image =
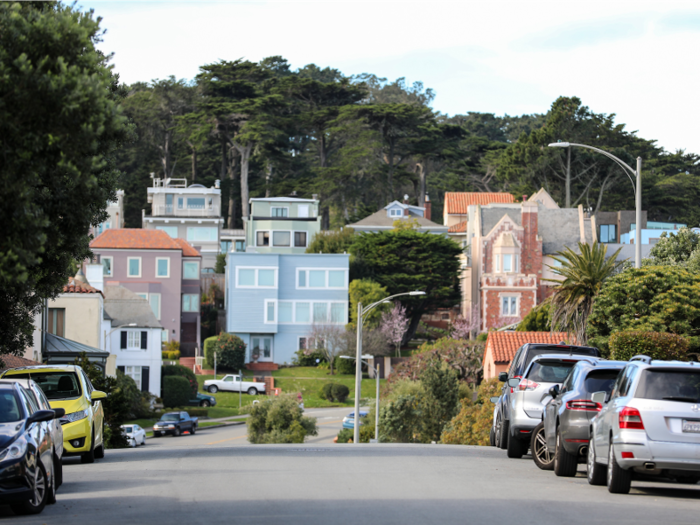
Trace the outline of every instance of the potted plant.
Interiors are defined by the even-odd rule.
[[[252,351],[251,356],[252,361],[256,364],[260,357],[260,352],[258,348],[254,348]]]

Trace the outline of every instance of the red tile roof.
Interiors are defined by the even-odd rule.
[[[28,366],[32,366],[41,365],[41,363],[21,357],[12,355],[3,355],[1,358],[4,365],[0,370],[3,371],[12,368],[16,368]]]
[[[450,214],[466,214],[468,205],[487,205],[493,203],[513,203],[514,199],[513,195],[509,193],[468,192],[447,192],[445,195],[445,213]]]
[[[510,363],[515,355],[516,351],[525,343],[536,343],[557,344],[563,341],[572,340],[568,333],[560,332],[523,332],[493,331],[488,334],[485,356],[490,351],[493,356],[494,363]]]
[[[74,277],[71,277],[68,282],[63,288],[63,293],[81,293],[85,294],[94,293],[101,293],[101,291],[95,288],[88,284],[84,283],[80,281],[76,281]]]
[[[179,246],[182,250],[183,257],[199,257],[201,256],[200,252],[187,242],[183,239],[176,238],[172,240],[174,240]]]
[[[448,228],[448,233],[466,233],[467,229],[467,221],[462,221]]]
[[[152,249],[175,250],[181,249],[180,245],[164,231],[155,229],[107,229],[90,243],[90,248],[132,249]]]

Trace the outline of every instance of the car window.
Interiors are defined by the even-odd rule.
[[[35,386],[31,390],[39,400],[39,406],[43,409],[50,410],[51,408],[50,404],[46,398],[46,397],[41,389]]]
[[[177,421],[178,419],[178,414],[176,413],[166,413],[168,414],[164,414],[161,418],[162,421]]]
[[[638,386],[635,393],[635,397],[640,398],[659,400],[669,400],[684,401],[696,403],[700,402],[700,370],[662,370],[648,369],[643,372]]]
[[[89,396],[95,390],[89,378],[85,373],[86,372],[82,371],[82,376]]]
[[[185,412],[181,412],[180,414],[180,418],[182,419],[186,419],[188,416],[189,415]]]
[[[527,378],[535,382],[554,383],[562,383],[569,373],[575,362],[566,362],[547,360],[542,360],[540,361],[533,362],[527,374]]]
[[[628,366],[625,372],[623,382],[620,387],[620,396],[622,397],[627,396],[631,385],[635,377],[639,367],[633,366]]]
[[[515,375],[515,369],[517,368],[517,364],[520,359],[523,349],[523,347],[520,347],[516,352],[516,353],[512,361],[508,371],[508,377],[511,378]]]
[[[32,398],[33,396],[28,393],[24,388],[20,388],[21,395],[23,398],[30,415],[37,411],[38,408],[35,402]]]
[[[13,391],[9,390],[4,390],[0,392],[0,423],[6,423],[18,421],[23,419],[22,414],[23,412],[17,399]]]
[[[580,374],[580,367],[574,366],[569,372],[569,373],[562,384],[561,389],[561,393],[567,392],[571,390],[573,384],[575,384],[577,379]]]
[[[231,376],[226,376],[224,379],[225,382],[231,382],[233,381],[233,377]]]
[[[11,374],[7,376],[8,378],[27,379],[32,379],[42,390],[49,400],[72,399],[80,397],[82,390],[78,377],[75,372],[70,371],[50,372],[40,372],[34,371],[30,373]]]
[[[619,370],[593,370],[588,373],[584,381],[583,388],[585,392],[593,394],[592,393],[605,391],[606,392],[610,392],[620,372]]]
[[[133,428],[129,426],[126,426],[128,427],[124,427],[126,428],[124,429],[126,433],[131,433],[133,432]]]

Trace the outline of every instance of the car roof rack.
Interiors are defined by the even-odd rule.
[[[645,363],[646,364],[651,364],[652,360],[652,358],[648,356],[644,355],[637,355],[630,358],[629,362],[636,361],[641,361]]]

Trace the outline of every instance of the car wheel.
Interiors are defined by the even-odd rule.
[[[589,485],[595,485],[600,486],[606,484],[606,472],[603,466],[595,461],[595,450],[593,446],[593,440],[591,439],[588,450],[587,463],[587,477]]]
[[[100,446],[95,449],[95,458],[99,459],[103,459],[105,456],[105,447],[104,442],[100,444]]]
[[[80,456],[81,460],[81,463],[85,464],[89,464],[94,463],[95,459],[94,436],[94,428],[92,429],[91,439],[90,450]]]
[[[174,437],[177,437],[181,435],[181,431],[179,427],[176,427],[173,433]]]
[[[141,443],[144,447],[146,443],[146,437],[145,432],[142,438],[142,443]]]
[[[193,426],[190,431],[190,435],[195,435],[196,431],[196,427]]]
[[[258,395],[257,394],[258,392],[256,388],[252,387],[248,389],[247,393],[252,396]]]
[[[539,468],[543,470],[552,470],[554,467],[554,459],[547,446],[544,428],[544,424],[540,423],[533,431],[530,446],[532,453],[533,460],[537,466]]]
[[[153,432],[153,436],[156,438],[161,437],[162,435],[162,433],[160,432]]]
[[[49,500],[51,487],[49,487],[48,479],[44,467],[39,461],[35,472],[32,496],[30,500],[20,503],[11,504],[12,510],[17,514],[37,514],[41,513]]]
[[[208,407],[210,406],[210,402],[206,400],[205,400],[201,402],[201,406],[204,407]]]
[[[208,389],[209,392],[213,394],[217,393],[218,391],[218,387],[214,385],[211,385]]]
[[[609,493],[625,494],[629,493],[631,486],[631,472],[623,469],[619,466],[615,458],[614,450],[614,446],[611,442],[609,449],[609,452],[607,474],[607,485]]]
[[[555,454],[554,455],[554,469],[555,475],[562,477],[575,477],[577,472],[578,459],[576,455],[571,454],[565,450],[560,428],[557,429]]]
[[[506,420],[501,420],[500,427],[500,432],[499,445],[501,449],[507,449],[508,441],[509,422]]]
[[[494,445],[495,447],[495,432],[493,426],[490,430],[489,439],[489,445],[493,447]]]
[[[519,459],[525,454],[523,449],[527,447],[527,445],[518,440],[515,436],[509,434],[508,436],[506,449],[508,458]]]

